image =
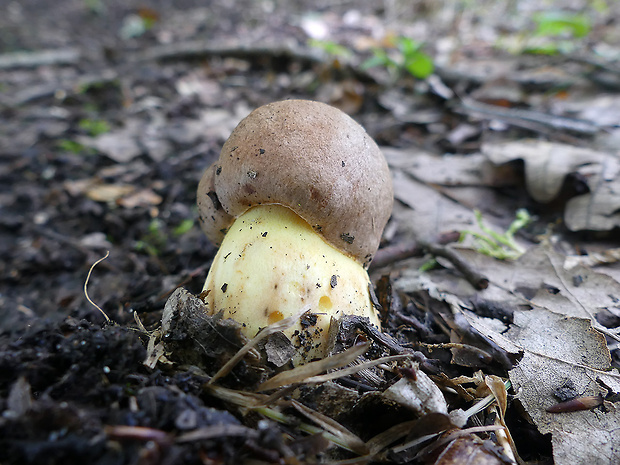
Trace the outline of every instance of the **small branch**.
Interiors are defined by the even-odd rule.
[[[118,80],[122,74],[110,69],[103,69],[96,73],[78,76],[77,78],[31,86],[24,89],[11,96],[5,96],[1,103],[10,107],[15,107],[37,100],[64,93],[69,94],[76,92],[94,85],[104,84]]]
[[[489,279],[474,269],[453,249],[439,245],[427,244],[426,249],[433,255],[445,258],[454,266],[473,287],[479,290],[482,290],[487,288],[489,284]]]
[[[379,249],[370,265],[370,269],[375,269],[383,267],[396,262],[410,258],[423,256],[426,252],[427,245],[413,241],[412,242],[400,243]],[[445,245],[456,242],[460,239],[460,232],[456,231],[452,231],[442,234],[436,238],[436,243],[440,245]]]
[[[0,54],[0,70],[19,68],[35,68],[39,66],[50,65],[74,65],[78,63],[81,58],[81,54],[79,50],[74,48],[66,48],[62,49],[57,49],[29,52],[19,52]]]
[[[446,247],[442,244],[448,244],[457,240],[459,235],[454,235],[448,234],[439,238],[437,245],[419,241],[417,242],[402,243],[380,249],[371,263],[370,269],[377,269],[399,261],[414,257],[420,257],[427,253],[447,259],[463,276],[474,287],[479,290],[486,289],[489,284],[489,279],[472,268],[454,249]]]
[[[500,107],[479,102],[465,96],[461,100],[462,104],[456,111],[471,115],[476,115],[493,119],[498,119],[510,124],[528,129],[544,132],[544,128],[565,131],[570,131],[581,134],[588,135],[596,134],[601,128],[596,124],[588,120],[559,116],[531,110],[513,109]]]
[[[386,247],[378,250],[373,260],[370,265],[369,269],[377,269],[399,261],[414,257],[421,257],[424,253],[424,248],[415,242],[409,242],[405,243],[401,243]]]
[[[286,58],[313,63],[324,63],[324,58],[318,53],[310,50],[277,45],[246,45],[240,44],[231,46],[225,45],[218,45],[208,40],[195,40],[170,44],[153,46],[130,57],[128,61],[158,61],[209,58],[216,56],[220,56],[244,59],[252,59],[268,57],[279,58]]]

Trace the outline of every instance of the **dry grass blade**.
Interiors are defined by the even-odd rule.
[[[443,432],[455,428],[454,424],[448,415],[441,413],[429,413],[415,420],[407,421],[396,425],[370,439],[366,444],[372,456],[377,456],[380,452],[389,453],[387,450],[390,445],[406,437],[407,448],[417,446]],[[396,451],[400,446],[398,446],[391,450]]]
[[[346,445],[348,449],[360,455],[364,455],[369,452],[368,448],[362,439],[348,430],[342,425],[331,418],[316,411],[292,399],[291,405],[299,412],[328,432],[340,439],[341,442]]]
[[[108,324],[112,322],[105,312],[93,301],[91,299],[88,293],[87,287],[93,270],[99,263],[108,258],[110,252],[107,250],[105,256],[101,258],[94,262],[89,271],[86,278],[83,289],[84,294],[89,303],[90,303],[103,315],[106,320]]]
[[[486,433],[495,432],[504,428],[498,425],[490,425],[488,426],[471,427],[465,429],[455,430],[447,434],[428,446],[418,454],[418,457],[425,455],[429,455],[434,451],[438,450],[455,439],[462,437],[466,437],[478,433]],[[419,443],[418,439],[414,439],[414,440],[399,447],[393,449],[393,453],[398,453],[416,445]]]
[[[391,444],[407,436],[412,428],[417,422],[417,420],[412,420],[395,425],[385,431],[370,439],[366,444],[367,447],[370,451],[370,455],[375,455],[386,448]]]
[[[257,391],[264,391],[274,389],[291,384],[304,382],[308,378],[317,375],[330,369],[342,367],[348,364],[367,351],[370,345],[369,343],[364,343],[353,347],[341,353],[331,356],[327,358],[315,361],[278,374],[263,383],[258,387]]]
[[[286,329],[296,323],[302,315],[310,309],[310,305],[306,305],[296,314],[282,320],[265,328],[261,331],[251,340],[247,343],[223,366],[218,371],[207,383],[207,385],[211,385],[218,379],[228,374],[237,363],[253,348],[257,346],[259,342],[272,334]]]
[[[206,385],[204,388],[212,395],[222,400],[244,408],[253,408],[261,406],[265,404],[267,397],[266,395],[229,389],[220,386],[210,385]]]
[[[312,384],[321,383],[353,374],[365,369],[384,363],[412,358],[414,355],[406,354],[402,354],[400,355],[388,356],[373,360],[368,361],[323,375],[313,376],[304,380],[304,384]]]
[[[221,424],[207,427],[199,428],[193,431],[181,435],[176,438],[176,442],[189,442],[224,437],[229,437],[233,436],[237,437],[258,438],[259,434],[256,430],[241,425],[227,424]]]
[[[299,418],[286,415],[279,411],[278,407],[265,407],[268,396],[261,394],[233,390],[214,385],[204,387],[210,394],[219,399],[245,409],[251,410],[280,423],[288,425],[295,425],[299,430],[309,434],[321,434],[329,441],[342,448],[359,453],[367,449],[365,444],[357,437],[336,422],[315,412],[307,407],[301,406],[298,411],[325,428],[318,427],[307,423],[300,422]],[[290,406],[291,402],[280,402],[279,406]],[[209,432],[196,434],[210,434]]]
[[[504,453],[514,461],[517,462],[518,453],[513,439],[509,429],[505,422],[505,414],[507,409],[508,401],[507,387],[505,382],[499,377],[494,375],[486,376],[485,377],[484,381],[494,397],[497,403],[498,417],[495,422],[503,427],[503,430],[498,430],[496,434],[498,442],[504,449]],[[521,462],[520,457],[518,462]]]

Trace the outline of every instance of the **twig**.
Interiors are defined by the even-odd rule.
[[[57,49],[27,52],[19,52],[0,54],[0,69],[3,70],[17,68],[33,68],[46,65],[73,65],[78,63],[81,57],[80,50],[73,48],[64,48],[62,49]]]
[[[498,119],[510,124],[524,127],[528,129],[534,129],[533,125],[559,130],[566,130],[587,135],[593,135],[601,129],[596,123],[586,120],[559,116],[536,111],[519,109],[510,109],[482,103],[466,97],[461,98],[462,105],[456,110],[468,114],[476,114]]]
[[[433,255],[445,258],[453,265],[474,288],[481,290],[486,289],[489,284],[489,279],[474,269],[453,249],[447,247],[431,244],[426,244],[426,249]]]
[[[101,84],[115,81],[124,74],[111,69],[105,69],[93,74],[82,75],[74,79],[65,80],[28,87],[12,96],[5,97],[1,103],[8,106],[15,107],[36,100],[64,93],[79,92],[80,90],[96,84]]]
[[[417,362],[424,371],[431,374],[436,374],[439,370],[434,364],[433,360],[427,358],[423,353],[401,346],[395,339],[379,330],[373,325],[362,318],[353,317],[352,321],[354,325],[362,330],[372,339],[378,344],[386,348],[395,355],[403,355],[405,354],[411,356],[414,361]]]
[[[396,262],[410,258],[423,256],[426,251],[425,243],[411,242],[401,243],[385,247],[378,250],[370,266],[370,269],[375,269],[383,267]],[[460,237],[460,232],[456,231],[452,231],[440,235],[436,240],[437,244],[444,245],[458,241]]]
[[[253,44],[218,45],[209,40],[195,40],[170,44],[154,46],[129,57],[128,63],[159,60],[160,61],[209,58],[216,57],[231,57],[245,60],[268,59],[286,59],[310,65],[330,65],[333,59],[326,54],[319,50],[300,46],[273,44]],[[340,62],[340,69],[360,80],[366,82],[375,82],[375,78],[359,66],[346,62]]]
[[[378,250],[370,266],[370,269],[378,269],[396,262],[408,259],[414,257],[421,257],[424,253],[424,248],[415,242],[410,242],[406,243],[401,243],[386,247]]]
[[[264,57],[293,59],[310,63],[324,63],[322,54],[309,50],[278,45],[258,45],[254,44],[248,45],[241,44],[232,46],[225,45],[221,46],[215,44],[210,40],[194,40],[183,42],[154,46],[129,57],[130,62],[135,62],[163,60],[175,60],[221,56],[244,59],[265,58]]]
[[[489,284],[489,279],[485,276],[475,270],[453,249],[440,245],[421,242],[414,243],[400,244],[382,249],[378,251],[371,265],[371,269],[379,268],[394,262],[409,258],[422,256],[426,252],[432,255],[442,257],[448,260],[463,276],[468,282],[478,290],[482,290],[487,288]]]

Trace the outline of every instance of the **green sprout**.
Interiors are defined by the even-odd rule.
[[[94,153],[94,149],[93,149],[73,140],[64,138],[56,141],[55,145],[60,151],[72,153],[78,155],[82,154],[89,155]]]
[[[311,47],[317,48],[322,50],[326,53],[331,56],[345,58],[350,58],[353,54],[351,50],[346,47],[335,42],[326,40],[310,39],[308,43]]]
[[[422,264],[418,269],[421,272],[427,272],[432,270],[436,268],[439,264],[436,258],[431,258]]]
[[[461,231],[460,241],[462,242],[468,235],[474,238],[476,245],[475,251],[502,260],[510,260],[519,258],[526,251],[515,241],[514,236],[517,231],[523,228],[532,221],[530,214],[524,209],[520,209],[516,212],[515,219],[505,233],[501,234],[494,231],[484,224],[481,212],[477,210],[474,211],[477,223],[482,232],[467,230]]]
[[[84,118],[80,120],[78,124],[79,128],[86,132],[90,136],[95,137],[102,134],[106,133],[110,131],[110,126],[105,120],[91,119]]]
[[[536,25],[536,29],[531,39],[523,51],[530,53],[549,55],[553,55],[561,53],[569,53],[573,51],[577,48],[577,40],[585,37],[590,33],[592,26],[590,19],[586,15],[559,11],[549,11],[536,14],[532,18]]]
[[[422,51],[423,44],[410,38],[402,37],[398,37],[395,42],[395,49],[375,48],[373,51],[373,56],[367,60],[362,65],[363,70],[379,66],[385,67],[391,74],[398,75],[405,71],[414,77],[420,79],[424,79],[434,72],[434,64],[432,58]]]
[[[539,12],[532,18],[537,25],[536,35],[550,37],[558,37],[566,35],[577,38],[582,38],[588,35],[591,29],[591,24],[589,18],[585,15],[569,13],[557,11]]]
[[[168,239],[166,232],[164,230],[164,225],[162,221],[156,218],[151,220],[146,233],[138,240],[134,243],[134,249],[139,252],[145,252],[149,255],[154,257],[159,256],[161,252],[166,246]]]
[[[194,224],[194,220],[190,218],[184,220],[178,225],[173,229],[173,236],[178,237],[188,232],[193,228]]]
[[[165,228],[164,224],[160,219],[154,218],[150,222],[146,233],[142,235],[142,237],[134,243],[134,249],[139,252],[145,252],[149,255],[155,257],[160,256],[162,251],[164,250],[170,238],[170,237]],[[193,227],[195,223],[193,219],[185,219],[172,230],[172,236],[178,237],[190,231]]]

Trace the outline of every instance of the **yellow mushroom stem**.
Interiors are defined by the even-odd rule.
[[[330,320],[345,315],[357,315],[369,318],[372,323],[380,327],[378,316],[371,302],[369,291],[370,280],[366,270],[358,263],[329,244],[305,221],[290,209],[280,205],[264,205],[254,207],[238,217],[229,229],[214,260],[204,286],[206,305],[213,314],[223,310],[225,318],[231,318],[242,324],[244,333],[251,338],[262,328],[295,314],[306,305],[310,305],[309,312],[299,322],[284,333],[298,350],[292,362],[299,364],[325,356]]]

